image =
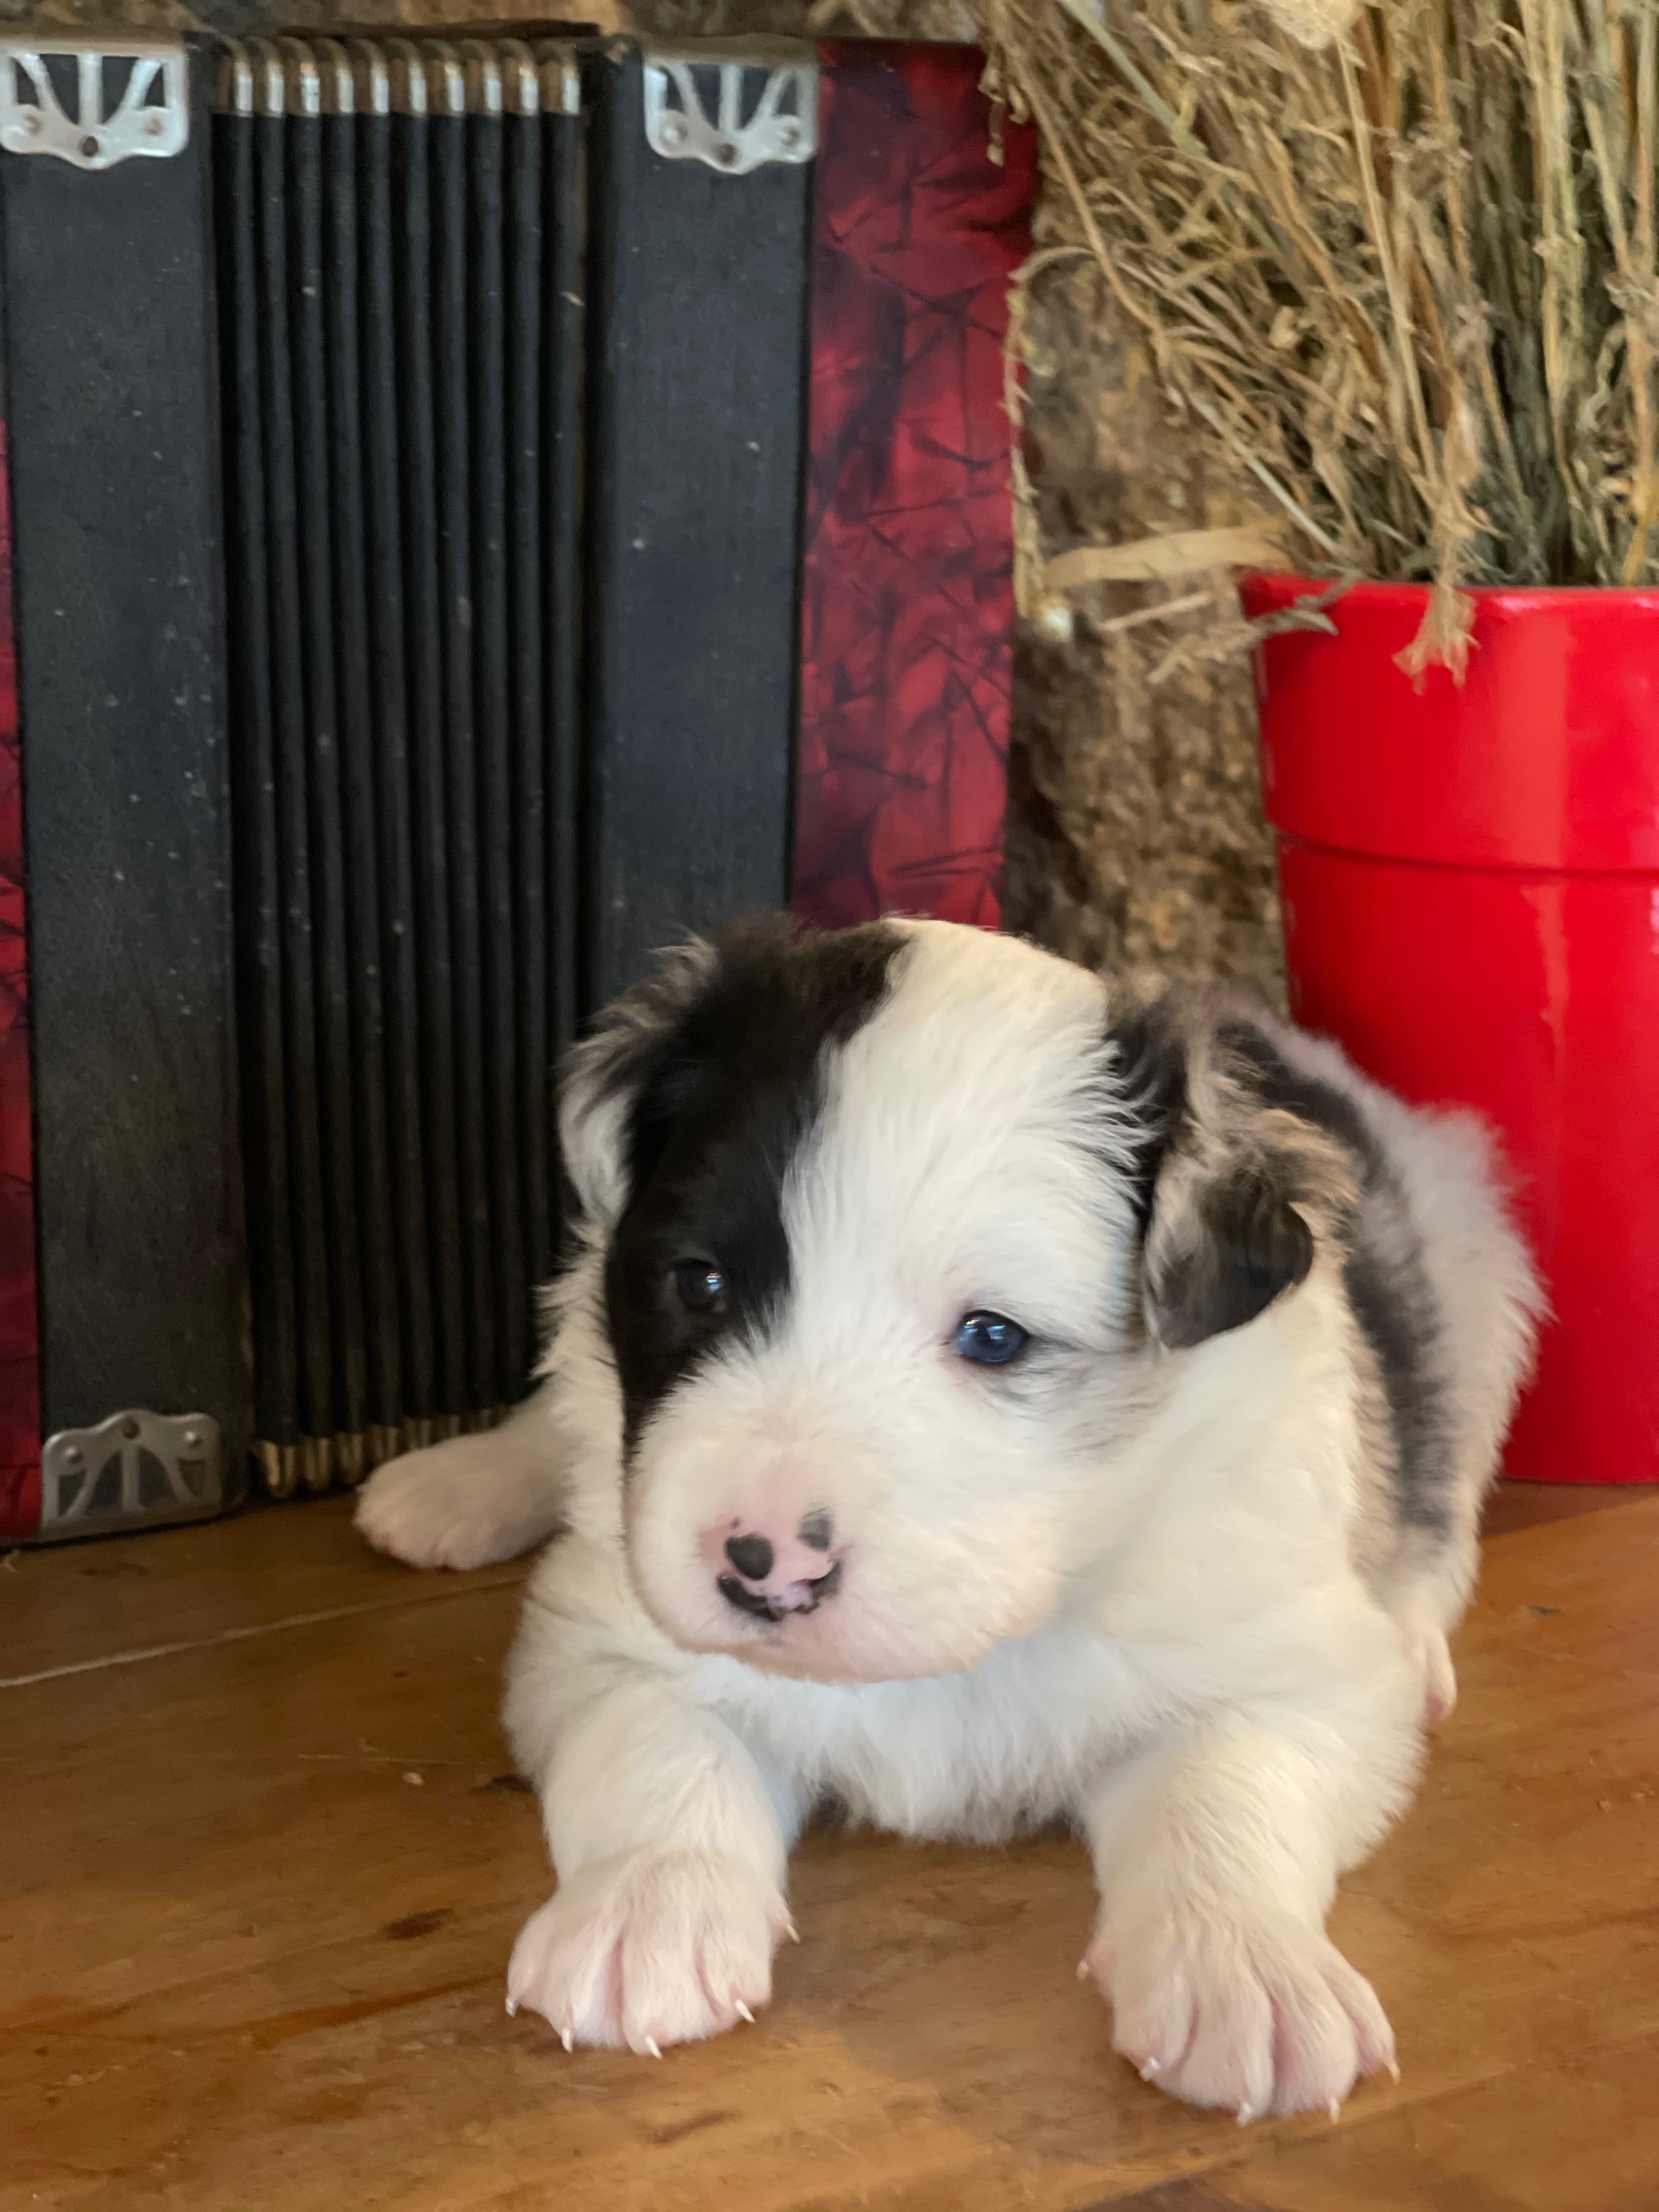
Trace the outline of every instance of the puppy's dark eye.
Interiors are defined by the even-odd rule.
[[[711,1263],[702,1260],[686,1260],[676,1264],[671,1273],[678,1299],[690,1312],[713,1316],[725,1310],[727,1288],[723,1273]]]
[[[970,1363],[989,1366],[1005,1366],[1018,1358],[1030,1342],[1029,1332],[1007,1317],[988,1310],[975,1310],[963,1318],[950,1341],[950,1350]]]

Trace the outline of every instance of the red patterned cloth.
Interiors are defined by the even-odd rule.
[[[899,910],[995,926],[999,920],[1013,636],[1012,493],[1003,363],[1010,276],[1028,252],[1036,144],[1030,131],[1008,126],[1000,167],[992,160],[991,106],[978,88],[983,58],[973,49],[835,44],[823,47],[812,277],[811,412],[803,603],[801,701],[793,900],[811,921],[838,926]]]
[[[34,1533],[40,1513],[40,1406],[30,1066],[24,922],[23,824],[11,596],[10,530],[4,425],[0,423],[0,1542]]]

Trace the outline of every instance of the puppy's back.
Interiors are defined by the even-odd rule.
[[[1404,1527],[1427,1534],[1471,1530],[1531,1360],[1544,1297],[1531,1257],[1512,1217],[1499,1152],[1492,1133],[1473,1112],[1413,1108],[1360,1074],[1337,1046],[1255,1012],[1248,1018],[1273,1054],[1301,1079],[1300,1109],[1318,1114],[1322,1092],[1346,1102],[1376,1147],[1362,1163],[1360,1198],[1345,1277],[1358,1324],[1369,1342],[1395,1433],[1395,1504]]]

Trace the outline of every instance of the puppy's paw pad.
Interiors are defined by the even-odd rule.
[[[511,1559],[547,1532],[551,1475],[544,1485],[517,1465],[503,1465],[499,1449],[488,1435],[453,1439],[391,1462],[376,1471],[359,1492],[353,1520],[359,1533],[374,1547],[413,1567],[467,1570]]]
[[[1288,1917],[1214,1918],[1182,1912],[1143,1925],[1112,1926],[1097,1942],[1088,1963],[1114,2004],[1115,2045],[1148,2080],[1188,2102],[1233,2111],[1243,2123],[1268,2113],[1338,2107],[1360,2078],[1395,2066],[1394,2035],[1373,1990],[1322,1935]]]
[[[737,1863],[706,1855],[641,1852],[575,1875],[528,1921],[517,1940],[507,1971],[507,2009],[530,2008],[543,2014],[567,2043],[626,2047],[653,2056],[669,2045],[715,2035],[752,2014],[770,1998],[771,1956],[787,1919],[779,1891]]]

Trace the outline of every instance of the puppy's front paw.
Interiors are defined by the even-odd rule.
[[[1236,2111],[1241,2124],[1267,2113],[1338,2107],[1360,2077],[1380,2069],[1395,2070],[1394,2034],[1372,1990],[1322,1934],[1286,1916],[1230,1917],[1182,1909],[1151,1921],[1108,1921],[1085,1963],[1114,2005],[1115,2045],[1151,2081],[1190,2103]]]
[[[526,1467],[516,1450],[487,1434],[456,1438],[393,1461],[377,1470],[359,1492],[354,1525],[371,1545],[413,1567],[471,1569],[512,1559],[552,1533],[557,1516],[556,1472]]]
[[[507,2009],[533,2008],[548,2020],[567,2043],[627,2047],[659,2057],[664,2045],[718,2034],[769,2000],[772,1953],[789,1919],[781,1892],[736,1861],[705,1855],[643,1851],[580,1872],[530,1918],[516,1942],[507,1972]]]

